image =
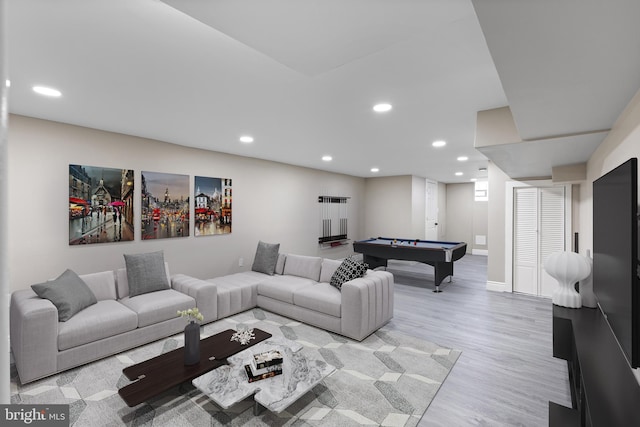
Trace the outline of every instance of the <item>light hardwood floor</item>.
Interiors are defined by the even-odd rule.
[[[420,263],[390,261],[388,270],[394,274],[396,284],[394,317],[387,327],[449,347],[461,350],[462,354],[420,422],[419,427],[432,426],[460,427],[465,426],[548,426],[548,400],[570,407],[570,397],[566,362],[552,357],[552,304],[550,299],[507,293],[486,291],[486,257],[467,255],[455,263],[453,283],[442,285],[443,293],[433,293],[433,268]]]

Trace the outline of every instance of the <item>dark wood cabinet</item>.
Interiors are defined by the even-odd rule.
[[[571,309],[553,305],[553,356],[567,361],[572,403],[572,409],[550,402],[549,407],[549,426],[557,427],[582,426],[593,427],[640,426],[640,386],[633,372],[600,310],[587,308]]]

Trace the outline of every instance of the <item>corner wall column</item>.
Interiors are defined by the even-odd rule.
[[[8,158],[8,76],[6,30],[8,21],[6,16],[7,10],[5,0],[0,0],[0,302],[1,306],[0,311],[0,404],[10,404],[10,373],[9,366],[10,362],[9,333],[9,312],[8,307],[9,303],[8,242]]]

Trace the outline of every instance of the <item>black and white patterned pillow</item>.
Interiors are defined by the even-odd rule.
[[[344,283],[357,278],[363,277],[368,268],[368,265],[362,262],[357,260],[350,256],[344,260],[332,276],[330,280],[330,284],[340,290]]]

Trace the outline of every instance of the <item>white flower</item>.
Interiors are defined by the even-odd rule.
[[[204,320],[204,316],[200,313],[198,308],[194,307],[186,310],[178,310],[177,313],[180,317],[184,317],[188,318],[189,321],[198,321],[200,322]]]

